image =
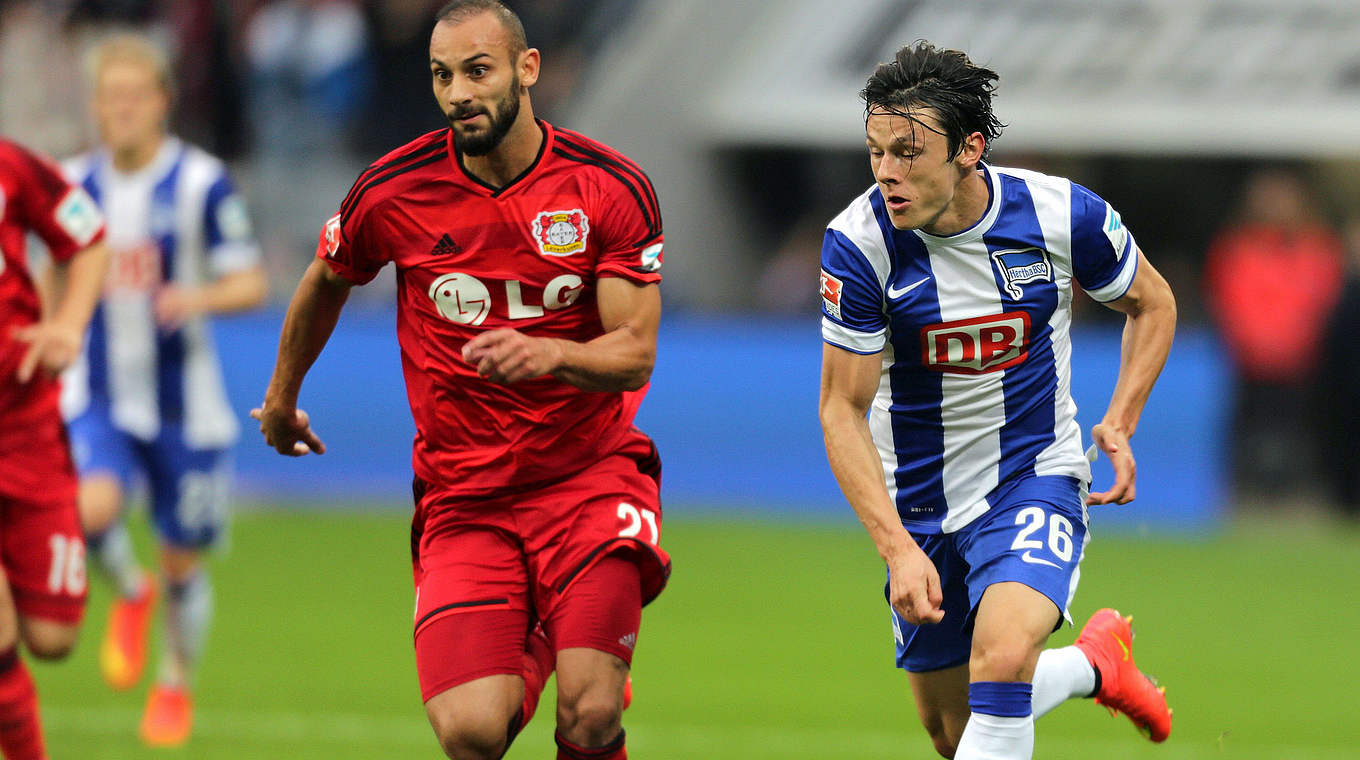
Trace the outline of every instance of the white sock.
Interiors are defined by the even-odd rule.
[[[954,760],[1032,760],[1034,743],[1034,716],[1008,717],[989,715],[975,712],[970,715],[957,748]]]
[[[213,594],[207,571],[201,568],[182,583],[167,582],[166,587],[166,606],[163,621],[166,637],[160,672],[160,682],[169,686],[186,687],[190,685],[193,673],[202,651],[213,608]]]
[[[116,519],[104,532],[90,543],[90,553],[94,555],[95,564],[104,575],[112,582],[120,596],[129,599],[139,597],[145,589],[146,575],[137,561],[126,525],[122,519]]]
[[[1037,719],[1070,698],[1089,697],[1095,689],[1095,670],[1085,654],[1074,645],[1061,648],[1041,651],[1033,679],[1032,707],[1033,717]]]

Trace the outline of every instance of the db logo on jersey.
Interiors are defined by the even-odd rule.
[[[820,273],[820,289],[824,307],[829,315],[837,319],[841,319],[841,295],[844,282],[823,270]]]
[[[584,250],[589,229],[588,217],[580,208],[571,210],[543,212],[539,213],[532,223],[533,234],[542,254],[548,256],[566,256]]]
[[[1030,319],[1027,312],[1015,311],[995,315],[936,324],[921,329],[923,364],[928,368],[936,371],[963,374],[982,374],[999,371],[1022,363],[1027,357],[1027,349],[1030,336]]]

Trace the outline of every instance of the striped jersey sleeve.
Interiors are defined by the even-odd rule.
[[[204,206],[204,225],[205,241],[209,267],[213,276],[218,277],[252,268],[258,266],[261,258],[259,248],[254,239],[252,228],[244,201],[224,168],[207,191]]]
[[[885,347],[887,332],[887,318],[884,308],[883,284],[886,280],[888,255],[870,205],[863,196],[832,222],[825,233],[821,256],[820,289],[822,301],[822,334],[824,342],[855,353],[876,354]]]
[[[1120,216],[1106,201],[1080,185],[1073,183],[1071,196],[1072,250],[1072,263],[1075,279],[1096,301],[1107,302],[1116,300],[1126,293],[1134,278],[1137,267],[1137,248],[1132,235],[1124,225]]]

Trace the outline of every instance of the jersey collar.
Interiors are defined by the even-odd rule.
[[[535,117],[535,121],[543,131],[544,137],[538,152],[533,161],[525,170],[502,187],[497,187],[484,182],[467,170],[455,145],[453,130],[450,129],[447,137],[449,153],[452,157],[458,171],[473,187],[480,194],[494,198],[505,196],[521,186],[543,163],[543,157],[551,150],[555,135],[555,131],[551,124]]]

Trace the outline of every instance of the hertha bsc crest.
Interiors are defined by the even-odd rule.
[[[567,256],[584,250],[589,230],[588,216],[580,209],[542,212],[533,220],[532,227],[534,238],[542,254],[546,256]]]

